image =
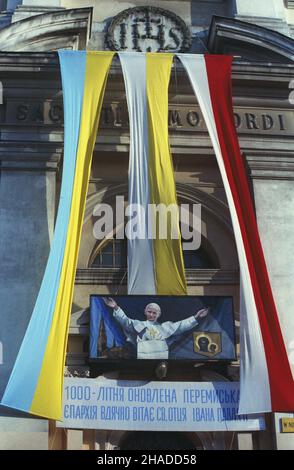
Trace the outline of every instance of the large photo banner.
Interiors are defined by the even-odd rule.
[[[164,359],[205,361],[210,360],[235,360],[235,342],[233,312],[233,302],[231,297],[203,296],[133,296],[115,296],[111,297],[91,296],[90,303],[90,358],[103,360],[126,359],[143,359],[160,360]]]

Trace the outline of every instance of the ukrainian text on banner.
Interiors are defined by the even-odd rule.
[[[96,379],[65,378],[64,388],[63,419],[57,426],[61,427],[81,429],[102,429],[160,431],[249,431],[266,429],[263,416],[238,415],[239,389],[239,384],[234,382],[152,382],[117,380],[110,380],[102,378]]]
[[[289,411],[294,409],[294,384],[268,276],[247,179],[246,172],[242,158],[234,125],[231,86],[231,57],[221,56],[177,54],[186,69],[203,114],[213,144],[225,189],[232,220],[239,258],[241,278],[241,300],[240,304],[241,322],[241,382],[240,413],[255,413],[269,411]],[[252,393],[257,387],[259,394]]]
[[[68,328],[77,258],[93,151],[108,72],[114,53],[110,52],[67,52],[60,53],[65,112],[65,160],[68,164],[63,169],[63,194],[67,202],[60,198],[59,214],[65,204],[64,217],[57,220],[52,249],[56,245],[60,248],[50,252],[48,264],[36,306],[16,362],[2,400],[3,405],[29,412],[52,419],[60,419],[61,413],[63,374]],[[47,309],[41,307],[48,304]]]

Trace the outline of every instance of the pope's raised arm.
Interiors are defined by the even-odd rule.
[[[209,312],[209,308],[205,308],[198,311],[196,314],[184,319],[177,322],[166,322],[162,325],[165,329],[167,333],[167,337],[174,335],[178,335],[186,332],[192,329],[197,326],[199,324],[198,320],[202,320],[201,319],[206,317]]]
[[[113,317],[116,319],[123,329],[129,332],[133,332],[134,328],[134,320],[130,319],[118,305],[115,300],[110,297],[103,297],[104,302],[111,308],[113,309]]]
[[[136,322],[136,320],[133,320],[128,317],[122,309],[118,306],[115,308],[113,312],[113,316],[123,328],[124,329],[129,332],[133,332],[134,330],[134,322]]]

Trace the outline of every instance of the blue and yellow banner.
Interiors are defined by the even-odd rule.
[[[92,157],[107,77],[114,53],[110,52],[83,52],[59,51],[64,101],[64,160],[62,184],[58,213],[53,241],[45,273],[32,316],[2,400],[1,404],[13,408],[52,419],[60,419],[61,415],[63,376],[69,319],[70,315],[76,266]]]
[[[2,400],[2,405],[51,419],[59,420],[61,416],[63,377],[70,315],[73,295],[74,282],[93,152],[106,83],[114,52],[59,51],[64,102],[64,160],[61,193],[53,241],[43,280],[30,321]],[[143,210],[149,204],[177,205],[172,162],[168,139],[168,88],[173,54],[135,53],[119,53],[124,74],[130,119],[129,204],[142,204]],[[130,294],[186,294],[186,286],[180,238],[174,239],[172,235],[172,227],[168,226],[167,239],[160,239],[157,235],[152,239],[138,239],[128,242],[128,289]],[[147,225],[146,212],[140,220],[141,226]],[[180,230],[176,220],[176,231]]]

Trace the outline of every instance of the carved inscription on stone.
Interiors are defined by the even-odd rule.
[[[53,124],[60,125],[63,121],[63,106],[61,102],[53,101],[39,101],[33,100],[20,102],[18,101],[12,100],[7,102],[6,115],[6,123],[14,123],[16,122],[23,125],[36,124],[34,125],[43,124],[48,125]]]
[[[234,118],[237,132],[241,134],[255,134],[270,135],[274,134],[289,135],[293,135],[294,131],[294,116],[291,110],[266,109],[239,107],[235,107]],[[5,122],[1,124],[27,126],[37,125],[61,127],[63,123],[63,110],[62,103],[58,101],[49,101],[41,102],[35,101],[19,102],[13,100],[7,103]],[[198,106],[178,105],[170,104],[169,109],[168,122],[169,130],[177,132],[199,132],[206,133],[207,131],[203,117]],[[129,127],[128,114],[127,107],[125,102],[113,102],[109,103],[105,102],[102,109],[99,129],[107,129],[127,131]]]
[[[291,111],[270,109],[263,110],[259,109],[245,108],[235,108],[234,119],[236,128],[238,133],[257,134],[273,134],[292,135],[294,131],[294,116]],[[198,106],[174,105],[169,105],[168,126],[171,131],[192,132],[201,132],[206,133],[207,129],[201,112]],[[112,103],[110,104],[105,104],[102,110],[100,128],[118,128],[127,130],[129,125],[128,120],[128,113],[125,103]]]
[[[132,8],[125,10],[115,17],[110,24],[106,36],[106,43],[109,48],[113,50],[147,52],[176,52],[188,50],[192,42],[189,30],[183,20],[172,12],[156,7],[145,6]]]

